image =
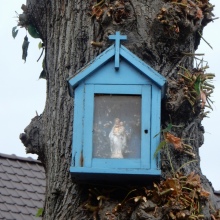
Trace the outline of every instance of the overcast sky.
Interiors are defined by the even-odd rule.
[[[39,57],[41,52],[38,48],[39,39],[34,39],[28,36],[30,41],[27,60],[25,64],[22,58],[22,43],[27,31],[20,29],[17,38],[13,39],[11,34],[12,28],[17,25],[17,20],[15,11],[22,13],[20,8],[23,3],[25,4],[25,0],[1,0],[0,15],[0,74],[1,78],[0,95],[0,153],[11,154],[26,157],[30,156],[36,159],[36,155],[26,154],[24,147],[19,139],[19,135],[30,122],[32,118],[36,115],[36,110],[40,115],[44,108],[46,96],[46,84],[45,80],[38,80],[42,67],[42,59],[38,62],[36,62]],[[203,174],[207,176],[216,190],[220,190],[220,140],[218,136],[220,136],[220,49],[220,20],[216,20],[215,22],[211,23],[205,28],[203,37],[213,46],[213,51],[203,40],[197,52],[205,53],[204,59],[208,61],[210,68],[208,71],[217,74],[214,83],[216,88],[212,100],[214,100],[214,111],[209,114],[209,118],[203,120],[203,124],[205,128],[205,143],[200,149],[201,163]],[[217,17],[220,16],[220,0],[211,0],[212,4],[216,5],[214,13]]]

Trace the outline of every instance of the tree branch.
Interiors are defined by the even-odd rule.
[[[26,148],[26,153],[28,153],[37,154],[39,157],[39,159],[42,159],[42,149],[43,145],[42,130],[42,115],[38,116],[36,116],[32,119],[30,124],[24,129],[24,133],[21,133],[19,137],[22,142]]]

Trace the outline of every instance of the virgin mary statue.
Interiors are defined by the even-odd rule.
[[[109,134],[110,143],[111,157],[112,158],[123,158],[123,152],[125,151],[127,144],[127,140],[126,136],[125,129],[123,122],[121,122],[119,118],[115,118],[115,122]]]

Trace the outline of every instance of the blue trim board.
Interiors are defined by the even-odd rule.
[[[138,169],[120,168],[111,169],[99,168],[95,168],[75,167],[70,167],[70,172],[74,173],[73,176],[75,173],[79,173],[81,174],[86,173],[90,173],[97,174],[95,173],[104,174],[126,174],[143,175],[161,175],[161,170],[157,169]]]
[[[127,49],[126,47],[122,46],[121,45],[120,55],[125,59],[139,70],[148,77],[156,84],[160,87],[163,87],[167,79],[153,69],[139,58],[134,54]]]
[[[120,35],[120,33],[118,30],[115,35],[110,35],[109,38],[111,40],[115,40],[115,69],[117,70],[119,69],[120,61],[120,41],[123,40],[127,40],[127,36],[125,35]]]
[[[75,91],[76,92],[74,102],[74,111],[73,130],[73,142],[72,146],[75,146],[73,147],[72,148],[72,152],[73,162],[74,162],[76,167],[80,167],[81,166],[80,161],[80,152],[82,152],[83,140],[83,138],[81,130],[83,126],[83,120],[84,110],[83,112],[84,106],[84,99],[83,95],[84,87],[82,84],[81,86],[77,87]]]
[[[113,45],[99,55],[98,57],[89,63],[84,67],[81,70],[80,68],[80,73],[79,73],[75,76],[68,79],[70,85],[74,88],[83,80],[95,71],[96,69],[105,64],[106,60],[107,61],[114,56],[114,45]]]
[[[166,81],[165,77],[164,77],[157,72],[148,65],[141,60],[135,55],[123,46],[121,46],[120,51],[120,55],[131,64],[140,71],[147,77],[151,79],[154,83],[160,87],[160,88],[164,86]],[[98,56],[95,60],[90,63],[84,68],[82,69],[80,73],[73,77],[69,79],[69,84],[74,88],[89,76],[95,72],[98,68],[102,66],[108,61],[115,55],[115,52],[114,45],[110,47]]]
[[[151,148],[150,137],[151,131],[151,86],[147,85],[143,85],[142,88],[142,100],[141,119],[141,165],[140,163],[141,168],[150,169],[151,167],[151,160],[150,156]],[[145,133],[145,130],[148,130],[148,133]]]

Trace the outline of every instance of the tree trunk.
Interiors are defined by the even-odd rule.
[[[122,219],[126,220],[151,219],[172,219],[161,207],[156,208],[155,202],[141,202],[130,207],[118,209],[116,213],[112,211],[123,199],[123,193],[119,193],[120,187],[124,189],[128,186],[121,186],[113,192],[114,196],[102,201],[102,208],[88,204],[88,200],[92,200],[89,195],[94,187],[100,192],[104,192],[105,187],[77,184],[72,179],[69,171],[71,160],[71,154],[73,114],[73,99],[69,96],[67,80],[70,76],[74,76],[79,69],[93,59],[111,44],[108,40],[108,35],[120,31],[128,37],[127,41],[122,43],[135,54],[158,72],[167,78],[168,83],[166,96],[162,108],[162,127],[166,128],[168,124],[172,123],[172,134],[182,139],[186,143],[192,146],[191,152],[196,155],[194,159],[188,154],[176,150],[169,145],[169,152],[165,148],[161,152],[161,160],[162,178],[170,177],[179,169],[186,176],[193,171],[200,175],[203,187],[211,193],[210,202],[214,208],[217,208],[211,184],[202,173],[200,167],[199,148],[203,143],[203,136],[204,130],[200,123],[203,117],[201,109],[197,102],[193,107],[184,97],[183,87],[180,91],[177,84],[178,74],[182,67],[191,71],[193,67],[193,55],[199,44],[200,38],[198,31],[202,32],[203,28],[211,19],[211,10],[205,11],[205,7],[200,9],[196,4],[196,0],[179,1],[147,0],[125,0],[118,1],[114,0],[106,1],[106,8],[110,3],[113,8],[109,17],[101,1],[89,0],[27,0],[27,10],[24,10],[29,22],[37,29],[45,46],[44,70],[46,74],[47,86],[47,97],[44,111],[41,115],[34,118],[21,136],[28,153],[36,153],[44,165],[46,174],[46,189],[43,219],[72,219],[76,220],[91,219]],[[205,215],[205,219],[211,219],[211,211],[209,207],[209,202],[205,201],[201,213]],[[103,12],[100,16],[97,14],[91,15],[93,5],[95,9],[102,6]],[[102,47],[91,45],[91,41],[101,43]],[[188,8],[195,11],[188,12]],[[139,184],[145,186],[146,182]],[[153,185],[151,182],[146,185]],[[205,6],[206,1],[202,1]]]

